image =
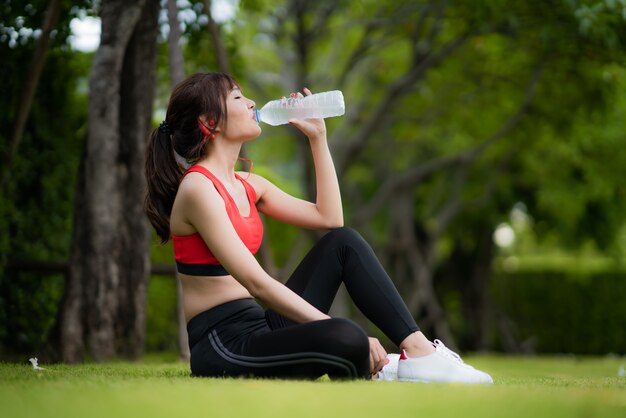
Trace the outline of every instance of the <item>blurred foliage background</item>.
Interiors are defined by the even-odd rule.
[[[347,115],[327,120],[329,139],[341,182],[347,225],[355,227],[370,241],[423,329],[432,337],[444,338],[460,349],[534,353],[624,354],[626,343],[625,197],[626,145],[626,0],[475,1],[295,0],[232,0],[206,1],[177,0],[176,4],[185,74],[222,69],[208,23],[217,23],[220,44],[228,57],[228,68],[257,105],[307,86],[315,92],[341,88],[346,99]],[[51,341],[64,290],[64,272],[70,256],[75,192],[87,129],[88,83],[94,52],[78,50],[69,22],[99,17],[100,1],[61,2],[59,18],[51,37],[47,57],[19,145],[12,161],[5,159],[0,200],[0,357],[42,351]],[[32,61],[48,1],[0,1],[0,125],[0,153],[7,155],[26,72]],[[306,143],[293,128],[263,126],[263,135],[245,148],[255,170],[291,193],[304,197],[315,196]],[[177,351],[176,285],[172,276],[152,275],[148,287],[145,345],[148,351]],[[266,219],[267,241],[259,260],[278,280],[285,280],[315,237]],[[153,126],[162,121],[170,90],[169,24],[164,0],[159,21],[156,95]],[[333,312],[353,317],[372,333],[377,334],[341,293]],[[151,247],[152,266],[173,265],[172,248],[155,244]]]

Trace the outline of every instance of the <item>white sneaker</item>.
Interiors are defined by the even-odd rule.
[[[465,364],[458,354],[449,349],[439,340],[435,340],[433,344],[437,350],[433,353],[422,357],[412,358],[408,358],[403,350],[399,360],[397,371],[398,381],[421,382],[428,383],[432,382],[439,383],[477,383],[492,384],[493,380],[490,375],[476,369],[469,365]]]
[[[377,374],[375,379],[381,381],[396,381],[397,379],[398,365],[400,354],[391,353],[387,354],[386,363],[382,370]]]

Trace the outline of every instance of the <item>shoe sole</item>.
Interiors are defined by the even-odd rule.
[[[398,378],[399,383],[400,382],[420,383],[431,384],[429,383],[441,384],[466,384],[464,385],[471,384],[469,385],[476,384],[493,384],[493,382],[457,382],[435,381],[430,381],[421,379],[407,378]]]
[[[401,378],[399,376],[397,380],[401,382],[422,383],[432,383],[426,380],[409,378]]]

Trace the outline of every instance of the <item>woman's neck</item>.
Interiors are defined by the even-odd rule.
[[[207,157],[199,161],[198,164],[203,166],[210,170],[215,175],[223,181],[234,182],[235,180],[235,168],[241,149],[241,144],[235,143],[231,143],[224,141],[220,141],[212,144],[209,148]]]

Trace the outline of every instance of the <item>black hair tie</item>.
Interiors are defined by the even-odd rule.
[[[168,135],[172,135],[173,133],[173,132],[166,120],[163,120],[160,125],[159,128],[160,131]]]

